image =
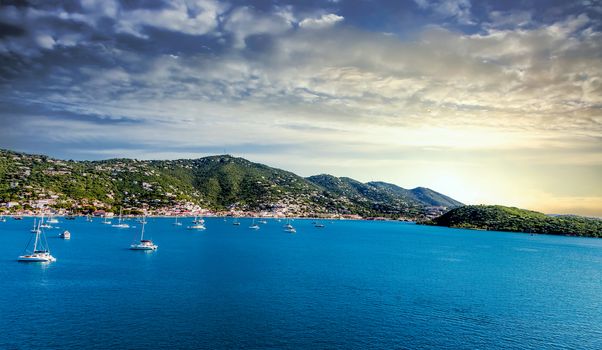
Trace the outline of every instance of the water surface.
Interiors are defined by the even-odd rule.
[[[183,220],[184,226],[172,226],[173,220],[150,218],[145,230],[160,248],[152,253],[127,250],[140,228],[118,229],[96,222],[61,220],[60,227],[72,231],[70,242],[57,238],[60,229],[45,230],[56,262],[48,265],[16,263],[30,236],[29,230],[33,219],[0,223],[0,349],[45,349],[246,348],[364,349],[368,348],[511,349],[602,349],[602,240],[597,239],[461,230],[393,222],[327,221],[325,229],[314,228],[310,220],[294,220],[298,234],[284,233],[281,222],[270,220],[257,231],[247,229],[252,221],[243,219],[238,227],[220,218],[206,219],[207,231],[194,232],[184,229],[191,220]]]

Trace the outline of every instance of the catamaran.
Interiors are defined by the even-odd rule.
[[[54,218],[56,217],[50,216],[46,222],[49,224],[55,224],[59,223],[58,219]]]
[[[112,227],[119,228],[128,228],[130,227],[129,224],[122,222],[122,210],[120,207],[120,212],[118,220],[118,224],[113,224]]]
[[[187,226],[187,229],[190,230],[204,230],[207,228],[201,223],[197,223],[190,226]]]
[[[205,221],[204,220],[201,216],[201,218],[197,218],[197,217],[196,215],[193,221],[193,224],[204,224]]]
[[[151,241],[153,240],[144,239],[144,231],[146,222],[144,219],[142,222],[142,226],[140,240],[138,243],[134,243],[130,245],[130,249],[133,250],[155,250],[159,247]]]
[[[40,227],[42,220],[40,220],[34,234],[34,238],[33,249],[30,251],[27,250],[31,241],[29,242],[25,249],[25,254],[18,257],[18,262],[53,262],[57,260],[50,253],[46,239]]]

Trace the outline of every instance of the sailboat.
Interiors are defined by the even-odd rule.
[[[4,216],[0,216],[0,222],[6,222],[7,221],[5,217]]]
[[[138,243],[134,243],[130,245],[130,249],[133,250],[155,250],[159,247],[151,241],[153,240],[144,239],[144,232],[146,221],[147,220],[143,220],[142,222],[142,226],[140,240]]]
[[[267,224],[267,220],[263,219],[257,221],[259,222],[257,223],[262,224]]]
[[[248,227],[251,229],[256,230],[258,230],[260,228],[259,225],[255,224],[255,218],[253,218],[252,225]]]
[[[283,226],[285,232],[294,233],[296,232],[296,230],[290,223],[290,218],[287,223]]]
[[[324,228],[325,226],[325,225],[318,221],[319,222],[315,222],[314,225],[314,227],[319,228]]]
[[[55,218],[56,217],[50,216],[46,222],[49,224],[56,224],[60,222]]]
[[[122,222],[122,208],[120,208],[120,212],[118,220],[118,224],[113,224],[112,227],[119,228],[128,228],[130,227],[129,224]]]
[[[109,220],[108,219],[108,218],[105,214],[104,219],[102,222],[102,224],[110,224],[113,223]]]
[[[38,223],[37,225],[37,220],[34,216],[34,220],[32,229],[29,231],[32,233],[37,233],[39,230]]]
[[[175,226],[180,226],[183,224],[180,222],[178,222],[178,216],[175,217],[175,222],[172,224]]]
[[[237,218],[234,218],[233,223],[233,225],[238,226],[240,225],[240,223]]]
[[[204,224],[204,222],[205,222],[203,218],[198,218],[196,215],[193,221],[193,224]]]
[[[18,257],[17,261],[22,262],[53,262],[57,260],[50,253],[46,239],[40,227],[43,220],[41,219],[38,223],[38,225],[34,233],[34,240],[33,249],[30,251],[27,250],[31,241],[30,241],[25,249],[25,254]]]

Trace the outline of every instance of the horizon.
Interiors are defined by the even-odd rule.
[[[466,204],[500,204],[548,213],[602,217],[602,63],[602,7],[599,2],[522,1],[418,0],[396,1],[222,1],[213,0],[136,2],[77,0],[50,4],[9,2],[0,5],[0,59],[0,148],[61,159],[88,160],[123,158],[146,160],[192,159],[225,153],[305,176],[324,173],[365,182],[384,181],[405,188],[427,187]]]

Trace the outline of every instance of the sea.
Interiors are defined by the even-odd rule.
[[[240,226],[233,225],[232,219],[206,218],[206,231],[186,230],[192,219],[182,219],[183,226],[173,226],[174,219],[148,217],[144,235],[159,246],[153,253],[127,249],[140,235],[141,224],[131,219],[129,229],[118,229],[101,223],[100,218],[88,223],[83,217],[70,222],[61,217],[57,228],[45,230],[47,242],[57,261],[49,264],[16,262],[31,237],[32,217],[0,223],[0,349],[406,349],[602,349],[602,239],[466,230],[416,225],[412,223],[329,220],[321,221],[326,227],[317,229],[310,218],[293,220],[297,233],[283,232],[283,221],[270,219],[257,230],[250,230],[251,219],[240,219]],[[65,228],[71,232],[71,241],[57,238]]]

